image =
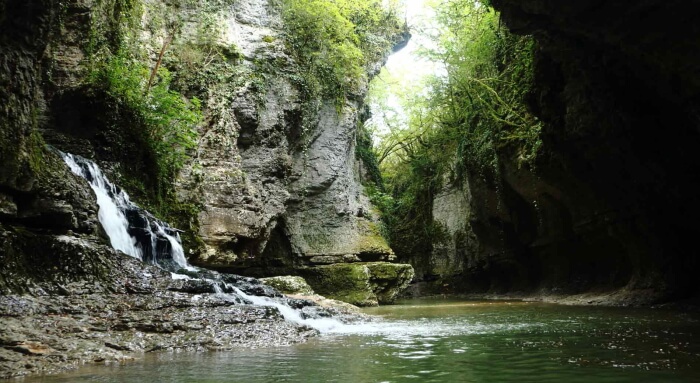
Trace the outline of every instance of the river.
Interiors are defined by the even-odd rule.
[[[492,301],[484,302],[432,299],[402,301],[396,305],[365,309],[367,313],[383,317],[382,321],[338,327],[307,343],[289,347],[248,349],[230,352],[206,353],[154,353],[139,361],[113,366],[88,366],[64,375],[28,378],[25,382],[354,382],[633,382],[700,382],[700,314],[648,309],[565,306],[539,303]]]

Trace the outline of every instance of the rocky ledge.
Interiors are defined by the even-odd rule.
[[[87,363],[115,363],[139,358],[149,352],[183,350],[191,351],[226,350],[241,347],[278,346],[302,342],[319,333],[313,328],[285,320],[277,308],[252,305],[242,296],[235,293],[233,286],[247,294],[268,297],[297,309],[302,318],[333,317],[346,322],[363,317],[348,307],[323,307],[311,300],[288,297],[254,279],[205,271],[199,274],[202,279],[173,278],[172,274],[156,267],[142,264],[137,260],[104,247],[103,251],[112,253],[110,257],[101,259],[113,270],[119,270],[106,281],[74,281],[67,283],[51,282],[51,286],[33,285],[33,295],[0,295],[0,378],[10,378],[33,374],[51,374],[75,368]]]

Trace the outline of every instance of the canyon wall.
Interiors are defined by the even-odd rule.
[[[700,206],[696,197],[700,165],[695,152],[700,142],[699,128],[700,62],[698,54],[700,32],[695,24],[700,9],[678,1],[665,2],[581,1],[569,3],[541,0],[516,1],[494,0],[492,5],[501,12],[503,23],[515,33],[533,35],[537,43],[535,55],[535,88],[527,100],[530,110],[544,122],[541,135],[543,145],[537,159],[529,166],[519,166],[515,153],[503,148],[498,151],[499,166],[492,175],[471,169],[467,177],[471,200],[469,214],[458,213],[476,236],[479,248],[462,257],[463,269],[454,278],[458,291],[523,292],[541,291],[566,294],[620,290],[639,293],[643,300],[680,299],[697,295],[698,287],[694,280],[699,264],[694,241],[700,230],[695,222]],[[437,220],[441,207],[433,208]]]
[[[96,160],[114,182],[127,190],[135,200],[182,229],[190,263],[203,267],[255,276],[312,273],[314,266],[395,260],[392,251],[377,230],[378,219],[359,179],[360,160],[355,157],[356,134],[369,79],[376,74],[393,47],[408,39],[398,24],[376,34],[373,41],[384,47],[379,57],[362,67],[366,74],[340,101],[304,91],[304,67],[290,54],[280,3],[263,0],[187,2],[74,0],[57,4],[51,1],[7,2],[2,7],[3,112],[0,211],[5,247],[3,255],[20,271],[36,260],[32,251],[19,250],[28,240],[23,230],[82,238],[105,245],[106,240],[96,219],[97,210],[89,186],[71,174],[45,142],[58,149]],[[136,110],[130,98],[143,98],[118,82],[128,80],[135,71],[158,70],[152,90],[162,81],[170,81],[170,90],[176,90],[186,105],[201,101],[203,117],[187,157],[170,190],[164,189],[159,160],[143,130],[143,112]],[[397,266],[404,274],[398,285],[406,285],[412,275],[405,266]],[[12,271],[8,270],[5,285],[12,285]],[[362,280],[369,284],[370,273]]]

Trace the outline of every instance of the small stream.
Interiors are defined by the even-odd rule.
[[[305,344],[279,348],[242,349],[235,352],[203,353],[151,353],[143,360],[122,365],[86,367],[67,375],[29,379],[25,382],[339,382],[651,382],[700,382],[700,317],[696,314],[660,310],[594,307],[576,307],[524,302],[469,302],[453,300],[410,300],[397,305],[366,309],[367,313],[382,316],[382,321],[334,328]]]

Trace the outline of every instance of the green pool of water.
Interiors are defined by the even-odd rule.
[[[279,348],[243,349],[233,352],[205,353],[165,353],[148,355],[144,360],[119,366],[86,367],[68,375],[34,378],[26,382],[562,382],[700,382],[700,318],[697,314],[647,309],[576,307],[520,302],[470,302],[434,299],[405,301],[395,305],[365,310],[384,319],[380,322],[338,327],[305,344]]]

